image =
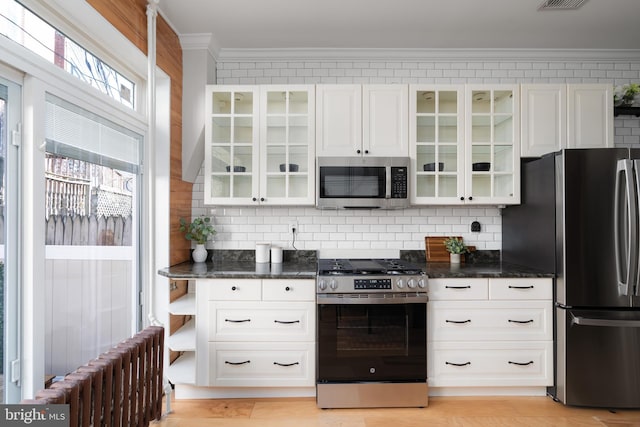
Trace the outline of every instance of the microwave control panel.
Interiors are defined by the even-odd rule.
[[[391,198],[407,198],[407,193],[408,171],[406,167],[391,167]]]

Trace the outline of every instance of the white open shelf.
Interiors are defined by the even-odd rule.
[[[191,319],[178,330],[168,338],[168,347],[174,351],[195,351],[196,347],[196,340],[195,319]]]
[[[172,383],[177,384],[195,384],[195,352],[191,351],[192,352],[185,352],[169,366],[167,376]]]
[[[196,305],[196,300],[195,293],[188,293],[180,298],[169,304],[169,313],[176,315],[195,315]]]

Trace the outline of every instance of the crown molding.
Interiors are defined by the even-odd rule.
[[[237,62],[262,60],[275,61],[308,60],[351,61],[357,60],[386,61],[400,60],[409,61],[431,60],[462,61],[476,60],[481,61],[511,60],[524,61],[547,61],[551,60],[578,61],[640,62],[640,49],[415,49],[411,48],[397,49],[386,48],[382,49],[326,48],[296,48],[276,49],[272,48],[258,49],[238,49],[220,48],[216,59],[221,62]]]
[[[193,34],[183,34],[179,35],[181,46],[183,50],[207,50],[216,61],[218,58],[220,53],[220,49],[216,40],[211,33],[195,33]]]

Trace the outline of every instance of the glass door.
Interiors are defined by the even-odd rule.
[[[249,205],[259,202],[259,192],[257,176],[259,167],[258,150],[258,89],[251,86],[208,86],[206,96],[205,153],[205,203],[210,204],[220,203]]]
[[[144,197],[141,182],[143,135],[48,92],[45,97],[46,102],[44,172],[45,196],[42,201],[45,220],[44,311],[45,374],[57,376],[65,375],[133,334],[141,325],[140,283],[141,201]]]
[[[315,203],[314,192],[315,172],[314,168],[315,148],[315,106],[313,86],[272,86],[261,87],[260,147],[261,151],[260,178],[261,196],[267,204],[289,204],[302,205]]]
[[[466,197],[468,201],[475,203],[519,203],[519,162],[518,93],[517,88],[511,86],[479,87],[470,88],[468,101],[470,116],[468,132],[468,151],[466,168],[467,176]]]
[[[464,193],[464,175],[463,171],[464,155],[463,98],[462,86],[425,86],[417,85],[411,87],[410,116],[412,120],[410,135],[414,174],[412,183],[414,203],[423,204],[451,204],[460,203],[460,198]]]
[[[0,78],[0,246],[0,334],[3,338],[0,342],[0,388],[2,392],[2,403],[17,403],[21,398],[20,372],[19,368],[20,358],[20,326],[19,315],[21,302],[19,293],[18,260],[19,249],[18,244],[18,202],[19,153],[21,110],[21,88],[16,84]]]

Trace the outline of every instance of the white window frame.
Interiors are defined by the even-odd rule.
[[[150,207],[146,195],[141,216],[155,215],[155,230],[149,230],[148,221],[142,221],[142,236],[148,236],[152,231],[155,236],[155,246],[152,251],[146,238],[142,245],[143,252],[139,262],[142,276],[142,301],[146,303],[145,296],[159,276],[149,273],[156,270],[156,264],[168,265],[168,206],[170,123],[170,78],[156,67],[157,130],[154,143],[155,159],[148,159],[147,141],[146,94],[145,74],[147,69],[146,57],[86,2],[74,0],[23,0],[23,4],[92,52],[105,60],[135,82],[138,87],[135,112],[86,84],[78,84],[78,79],[8,39],[0,36],[0,49],[4,63],[24,73],[23,88],[22,183],[22,206],[24,227],[21,231],[22,281],[23,296],[22,319],[22,398],[32,398],[39,389],[43,388],[44,370],[44,302],[43,298],[45,246],[44,241],[44,147],[45,92],[50,93],[131,129],[145,137],[143,193],[148,194],[151,186],[157,197],[149,199],[156,203]],[[150,176],[148,170],[157,171],[156,176]],[[118,53],[117,60],[107,52]],[[156,300],[162,300],[163,295],[157,295]],[[77,26],[71,28],[70,22]]]

